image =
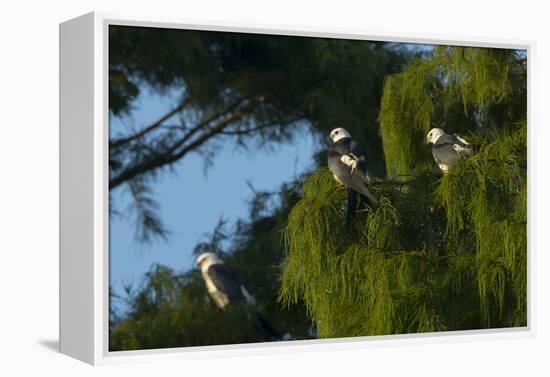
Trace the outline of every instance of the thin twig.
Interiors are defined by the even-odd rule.
[[[142,137],[146,134],[162,125],[163,122],[169,119],[176,114],[180,112],[187,106],[189,102],[189,98],[187,98],[173,109],[168,112],[161,117],[159,119],[135,134],[128,137],[119,139],[112,142],[109,146],[110,150],[118,147],[129,142]]]

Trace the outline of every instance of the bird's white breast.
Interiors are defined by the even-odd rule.
[[[212,281],[208,275],[204,274],[203,273],[203,278],[204,278],[207,289],[209,293],[211,293],[217,291],[217,289]]]
[[[207,290],[208,292],[219,308],[223,309],[229,304],[229,300],[226,294],[220,291],[215,285],[210,277],[207,272],[208,268],[217,263],[210,260],[205,260],[201,265],[201,272],[203,276]]]

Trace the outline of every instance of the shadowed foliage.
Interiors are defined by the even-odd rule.
[[[261,339],[253,325],[252,312],[246,305],[229,306],[225,312],[220,312],[205,294],[204,283],[199,271],[194,271],[178,274],[167,267],[155,266],[144,278],[143,284],[135,294],[130,294],[131,310],[123,321],[117,324],[111,331],[110,351],[208,345],[227,344],[260,341]]]

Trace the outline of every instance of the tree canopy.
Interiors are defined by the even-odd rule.
[[[303,300],[322,337],[336,337],[521,326],[526,326],[527,206],[526,73],[524,56],[517,51],[475,48],[439,47],[430,58],[413,61],[407,69],[386,79],[380,115],[380,126],[388,170],[394,173],[391,179],[372,184],[381,204],[362,212],[350,229],[345,226],[345,189],[337,185],[328,171],[323,168],[307,179],[301,198],[291,212],[285,232],[288,254],[284,267],[280,299],[287,305]],[[439,173],[424,138],[434,123],[450,131],[466,133],[476,150],[474,155],[455,166],[445,176]]]
[[[197,245],[195,252],[216,251],[239,272],[247,286],[253,286],[260,310],[276,328],[297,338],[354,336],[520,326],[526,326],[527,184],[526,56],[522,51],[440,46],[428,53],[417,53],[394,44],[364,41],[110,26],[109,87],[111,117],[122,117],[131,112],[141,91],[148,87],[160,93],[174,90],[180,94],[171,110],[152,123],[110,132],[110,189],[128,188],[138,210],[142,242],[165,234],[152,191],[164,172],[191,153],[199,153],[208,161],[224,143],[235,143],[245,148],[254,143],[267,146],[291,141],[301,128],[324,138],[337,125],[345,128],[366,147],[368,167],[375,178],[372,189],[380,199],[379,205],[362,210],[346,227],[346,190],[337,184],[326,167],[326,155],[321,151],[304,176],[274,192],[257,192],[250,201],[250,217],[231,224],[220,223],[206,243]],[[111,315],[110,350],[119,350],[268,341],[251,324],[247,305],[237,305],[224,312],[218,311],[207,295],[199,271],[179,271],[163,266],[153,266],[140,286],[128,287],[125,296],[129,313]],[[475,153],[442,176],[434,162],[424,137],[435,126],[464,135],[474,147]],[[111,293],[112,304],[118,295]]]

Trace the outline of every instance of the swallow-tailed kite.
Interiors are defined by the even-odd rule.
[[[440,169],[446,174],[450,168],[461,159],[468,156],[472,153],[472,149],[467,141],[456,134],[446,134],[444,130],[437,128],[432,128],[427,135],[427,142],[433,144],[432,149],[432,154]]]
[[[359,145],[352,139],[348,131],[342,128],[335,128],[330,134],[330,138],[332,142],[328,150],[328,167],[333,174],[336,181],[348,188],[348,222],[355,209],[355,192],[360,194],[368,199],[372,204],[377,203],[377,199],[371,192],[368,187],[370,182],[367,171],[366,160]]]
[[[242,301],[254,306],[255,300],[243,284],[236,273],[228,266],[224,264],[220,258],[214,253],[210,252],[206,252],[199,255],[197,259],[197,263],[200,267],[207,290],[217,307],[222,310],[225,310],[227,306]],[[256,309],[255,314],[256,325],[261,332],[266,336],[281,340],[287,340],[290,334],[286,334],[282,338],[280,334]]]

